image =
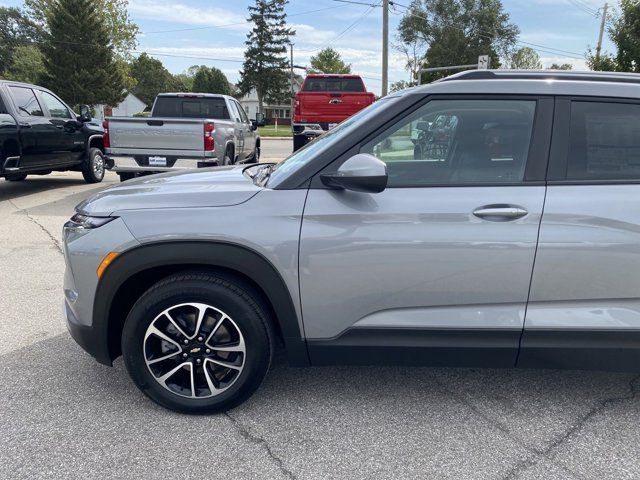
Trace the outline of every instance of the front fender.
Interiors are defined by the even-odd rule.
[[[299,322],[291,295],[283,279],[274,266],[260,254],[243,246],[217,241],[167,241],[137,246],[119,255],[106,270],[97,286],[93,314],[94,327],[99,337],[105,339],[99,361],[110,364],[118,354],[120,332],[126,316],[114,306],[114,302],[127,286],[127,281],[135,278],[144,272],[160,271],[164,267],[192,268],[217,267],[232,271],[248,277],[260,287],[271,303],[282,335],[290,364],[294,366],[305,366],[310,364],[305,340],[299,326]]]

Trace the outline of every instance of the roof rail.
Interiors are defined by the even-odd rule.
[[[610,82],[619,83],[640,83],[640,74],[613,72],[573,71],[552,70],[469,70],[452,75],[437,81],[468,80],[512,79],[533,80],[550,80],[583,81]]]

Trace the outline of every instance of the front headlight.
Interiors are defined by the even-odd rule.
[[[80,229],[87,230],[97,228],[104,225],[109,222],[115,219],[117,217],[101,217],[91,216],[79,213],[76,213],[64,226],[65,228]]]

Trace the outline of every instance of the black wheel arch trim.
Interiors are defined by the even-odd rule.
[[[164,241],[137,246],[120,254],[108,267],[97,285],[93,311],[93,321],[94,339],[91,352],[98,362],[108,365],[119,355],[110,344],[110,329],[118,320],[113,318],[113,302],[121,287],[135,275],[154,268],[188,265],[192,268],[221,268],[236,272],[249,278],[260,287],[271,303],[282,335],[290,365],[295,366],[310,366],[306,343],[300,328],[298,318],[291,295],[282,277],[272,263],[259,253],[241,245],[217,241]]]

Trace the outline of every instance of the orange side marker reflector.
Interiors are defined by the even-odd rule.
[[[97,275],[99,279],[100,279],[102,275],[105,270],[115,259],[121,253],[117,252],[109,252],[104,258],[98,267],[97,271]]]

